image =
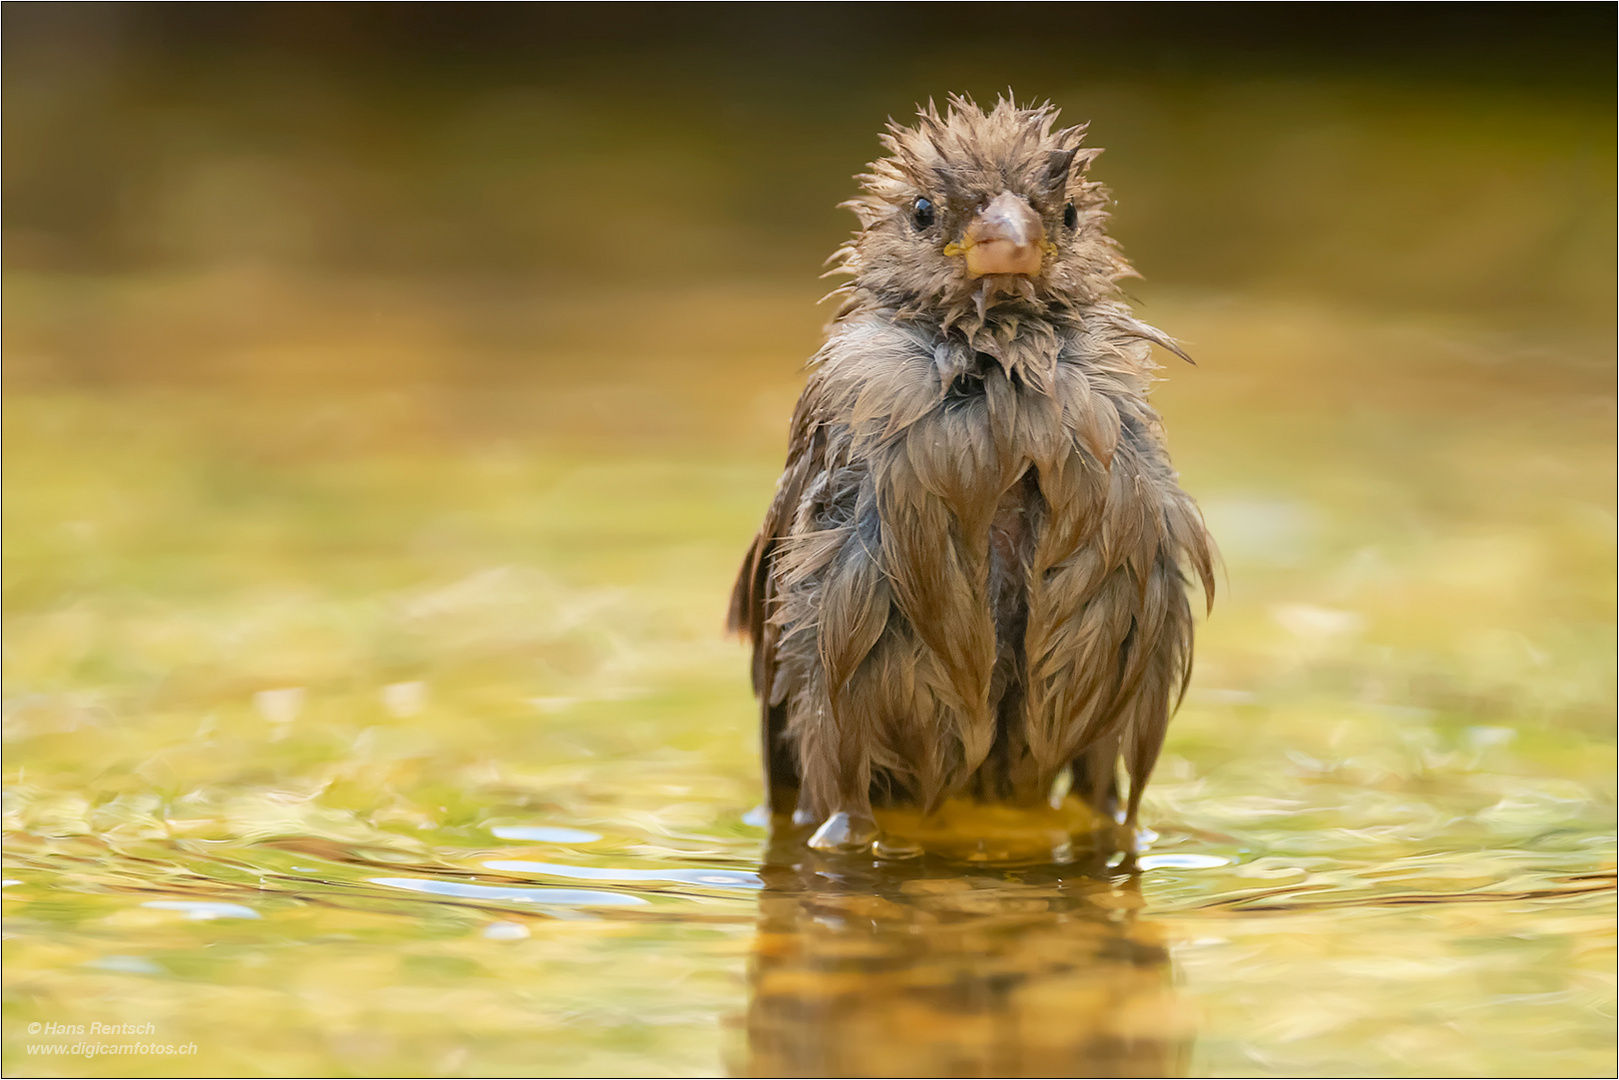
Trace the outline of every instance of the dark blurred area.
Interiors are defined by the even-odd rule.
[[[956,90],[990,100],[1010,83],[1023,99],[1051,98],[1108,150],[1096,171],[1120,196],[1115,231],[1153,285],[1297,290],[1402,308],[1570,309],[1590,317],[1611,307],[1611,279],[1589,269],[1611,261],[1615,12],[1609,5],[1200,4],[927,5],[25,4],[4,10],[4,214],[6,270],[94,276],[228,269],[299,275],[439,279],[603,290],[658,282],[782,278],[809,293],[819,264],[852,223],[839,209],[885,118]]]

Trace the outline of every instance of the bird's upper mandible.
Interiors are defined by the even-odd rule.
[[[1041,269],[1046,229],[1042,218],[1026,198],[1011,191],[1003,191],[980,210],[967,226],[959,244],[947,246],[946,253],[952,255],[951,246],[964,255],[968,273],[975,278],[993,274],[1009,274],[1036,275]]]

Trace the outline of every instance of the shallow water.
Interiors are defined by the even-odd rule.
[[[1614,455],[1610,244],[1612,130],[1546,123],[1493,186],[1457,210],[1445,195],[1489,158],[1498,112],[1414,113],[1400,99],[1368,126],[1305,124],[1314,141],[1215,162],[1263,171],[1281,222],[1343,199],[1341,233],[1310,226],[1273,264],[1308,287],[1148,288],[1145,315],[1189,343],[1199,366],[1173,366],[1158,394],[1184,484],[1202,503],[1226,562],[1214,614],[1199,630],[1196,676],[1144,805],[1152,837],[1135,874],[1041,842],[884,864],[814,856],[759,817],[756,733],[743,649],[719,633],[729,582],[774,481],[801,364],[825,315],[812,276],[588,288],[360,279],[245,260],[207,270],[90,275],[8,268],[5,428],[5,1067],[8,1075],[1611,1075],[1614,1067]],[[1386,206],[1355,197],[1354,169],[1392,173],[1416,160],[1439,178],[1402,189],[1407,226],[1433,214],[1446,238],[1366,240]],[[1402,290],[1432,304],[1377,304],[1355,288],[1395,254]],[[1533,303],[1495,310],[1527,252],[1543,255]],[[1295,106],[1248,90],[1248,132]],[[1212,106],[1201,138],[1225,138]],[[1503,207],[1536,209],[1500,229]]]
[[[634,391],[582,380],[566,393],[432,389],[235,394],[213,389],[14,392],[7,401],[7,1069],[32,1074],[706,1074],[1356,1074],[1599,1075],[1612,1063],[1612,465],[1605,365],[1588,342],[1523,376],[1512,340],[1191,297],[1160,317],[1204,346],[1199,368],[1173,370],[1161,396],[1181,463],[1224,545],[1225,585],[1143,817],[1157,834],[1134,877],[1094,865],[826,862],[768,836],[760,818],[744,653],[717,632],[728,577],[774,475],[770,442],[795,376],[753,377],[751,413],[726,427],[739,357],[694,386],[690,369],[625,366]],[[47,1058],[29,1025],[153,1023],[153,1042],[197,1047],[191,1056]],[[598,396],[615,404],[589,437],[544,422]],[[1294,347],[1316,350],[1308,385],[1276,385]],[[1377,359],[1339,367],[1325,343],[1353,337]],[[658,454],[635,436],[662,422]]]

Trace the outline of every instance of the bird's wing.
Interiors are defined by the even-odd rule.
[[[770,619],[775,600],[775,583],[770,569],[773,555],[790,530],[805,489],[825,468],[825,443],[816,406],[817,382],[813,379],[801,397],[793,417],[786,464],[768,512],[743,561],[730,601],[728,628],[749,640],[753,649],[752,684],[760,705],[767,793],[773,811],[789,810],[799,784],[798,770],[784,738],[787,717],[784,688],[776,686],[777,648],[781,629]]]

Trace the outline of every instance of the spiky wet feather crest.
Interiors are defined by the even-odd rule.
[[[1077,306],[1118,297],[1118,280],[1135,274],[1106,232],[1108,193],[1101,183],[1087,179],[1087,170],[1101,150],[1081,146],[1087,124],[1053,130],[1059,111],[1049,103],[1022,109],[1005,97],[986,113],[966,97],[952,95],[943,113],[931,102],[919,111],[916,126],[903,126],[890,119],[880,140],[888,155],[871,163],[858,177],[863,193],[841,205],[855,213],[861,227],[833,256],[829,273],[853,279],[833,293],[842,297],[841,313],[872,305],[892,307],[899,317],[932,316],[951,326],[983,315],[996,301],[1019,303],[1031,312],[1058,318],[1074,315]],[[1026,197],[1044,221],[1050,242],[1046,267],[1037,280],[970,279],[944,249],[983,202],[1008,189]],[[941,211],[937,228],[920,237],[908,222],[916,198],[928,198]],[[1072,203],[1076,228],[1065,227],[1062,214]]]

